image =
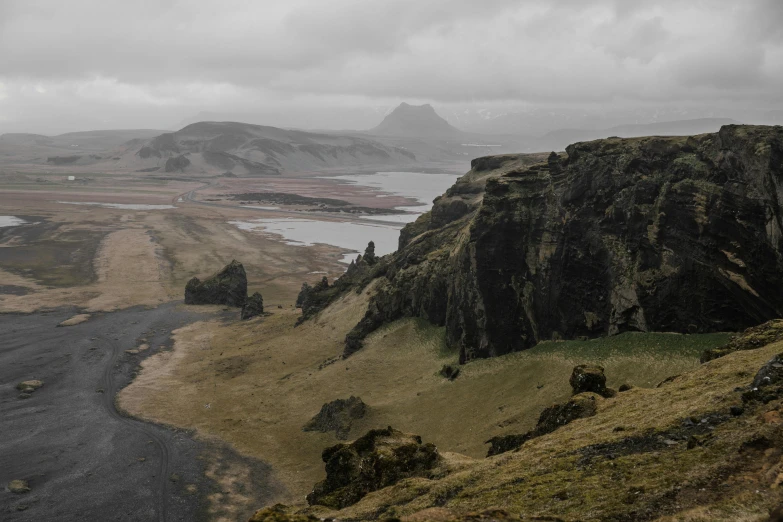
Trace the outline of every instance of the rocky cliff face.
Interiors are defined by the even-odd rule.
[[[499,355],[531,347],[541,340],[611,335],[626,331],[710,332],[741,329],[783,315],[783,127],[727,126],[717,133],[688,137],[609,139],[570,145],[563,155],[552,154],[543,162],[526,155],[474,159],[471,171],[435,203],[433,210],[402,231],[399,252],[382,260],[371,275],[382,278],[365,317],[348,337],[347,353],[359,349],[362,337],[383,323],[404,316],[419,316],[446,327],[448,342],[459,347],[462,361]]]

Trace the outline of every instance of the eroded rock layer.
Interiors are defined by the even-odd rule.
[[[346,354],[359,349],[364,336],[386,322],[404,316],[419,316],[446,327],[448,342],[459,347],[462,361],[499,355],[530,347],[542,340],[601,336],[630,331],[710,332],[742,329],[783,315],[782,213],[783,193],[783,127],[729,125],[717,133],[688,137],[613,138],[570,145],[564,154],[552,154],[544,161],[530,155],[488,157],[474,160],[472,170],[435,203],[433,210],[402,230],[399,252],[382,259],[366,276],[349,275],[360,284],[381,277],[366,316],[347,337]]]

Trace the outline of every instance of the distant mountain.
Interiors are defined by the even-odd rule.
[[[25,133],[9,133],[0,135],[0,164],[68,165],[73,166],[82,166],[96,164],[114,157],[113,150],[135,141],[140,143],[167,131],[144,129],[124,129],[122,130],[100,130],[81,132],[74,132],[53,136]]]
[[[541,149],[563,150],[568,145],[572,143],[602,139],[614,136],[626,138],[649,136],[674,136],[695,135],[716,132],[724,125],[735,124],[740,122],[726,118],[703,118],[697,119],[650,123],[646,124],[631,124],[615,126],[605,129],[561,129],[547,133],[538,140]]]
[[[465,136],[464,132],[451,125],[444,119],[436,113],[432,106],[428,104],[417,106],[402,103],[389,114],[388,114],[378,126],[368,131],[369,134],[381,136],[410,137],[443,140],[454,139]]]
[[[387,145],[366,137],[305,132],[234,122],[200,122],[187,126],[176,132],[162,134],[141,144],[133,143],[121,156],[119,166],[133,166],[148,173],[157,167],[160,171],[173,172],[187,172],[195,174],[212,174],[230,171],[237,175],[276,175],[286,171],[304,172],[339,167],[366,165],[398,165],[416,162],[416,155],[402,148]]]

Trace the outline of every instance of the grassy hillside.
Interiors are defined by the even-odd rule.
[[[627,334],[609,339],[564,343],[547,343],[527,351],[464,365],[458,378],[452,382],[438,375],[443,365],[456,363],[458,353],[447,350],[443,330],[418,319],[404,319],[385,326],[368,337],[365,348],[348,359],[332,361],[342,353],[344,336],[366,309],[370,287],[362,294],[350,293],[309,322],[294,328],[297,312],[274,309],[274,315],[247,322],[200,323],[176,332],[175,351],[148,359],[138,379],[120,394],[120,403],[128,412],[173,425],[195,429],[203,436],[216,436],[231,443],[241,452],[271,464],[277,478],[288,490],[279,500],[298,503],[323,476],[322,449],[337,442],[334,433],[302,432],[302,427],[328,401],[358,395],[369,407],[365,418],[355,421],[348,437],[354,438],[372,428],[390,426],[421,435],[444,452],[456,452],[482,463],[488,447],[483,443],[492,436],[526,431],[534,425],[542,409],[571,395],[568,378],[574,365],[592,361],[605,365],[611,387],[626,383],[647,388],[672,375],[697,367],[700,349],[724,344],[726,335],[688,336],[669,334]]]

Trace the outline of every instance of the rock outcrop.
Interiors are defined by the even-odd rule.
[[[606,378],[603,367],[596,365],[578,365],[573,369],[572,374],[569,380],[574,395],[589,392],[595,393],[605,397],[611,397],[617,394],[615,391],[606,387]]]
[[[736,351],[756,349],[771,343],[783,340],[783,319],[775,319],[754,327],[749,328],[742,332],[734,335],[725,346],[706,350],[702,353],[701,358],[702,363],[715,359]]]
[[[517,449],[530,439],[551,433],[560,427],[579,419],[595,415],[597,411],[597,402],[602,398],[598,394],[586,392],[574,396],[564,404],[556,404],[544,409],[540,415],[535,428],[524,434],[512,434],[494,437],[484,442],[490,445],[487,455],[488,457]]]
[[[355,503],[369,493],[391,485],[405,478],[416,477],[428,477],[440,461],[441,457],[433,444],[423,444],[420,437],[403,433],[390,427],[371,431],[350,444],[339,444],[324,450],[322,458],[326,465],[327,478],[318,483],[307,497],[308,503],[340,509]]]
[[[185,304],[201,305],[206,304],[224,305],[238,307],[243,307],[247,301],[247,278],[243,265],[234,259],[217,274],[202,282],[196,276],[187,283],[185,290]]]
[[[507,155],[473,160],[472,170],[436,201],[432,210],[401,231],[399,251],[379,261],[372,274],[381,279],[366,315],[346,340],[346,355],[361,347],[361,339],[380,325],[404,316],[417,316],[446,327],[447,342],[459,348],[461,362],[525,349],[550,338],[591,338],[629,331],[671,331],[689,333],[739,330],[783,315],[783,127],[727,125],[717,133],[688,137],[613,138],[570,145],[564,154],[550,154],[543,163],[540,157]]]
[[[248,298],[241,312],[241,319],[244,320],[250,319],[258,316],[264,313],[263,296],[258,292],[256,292]]]
[[[353,421],[364,417],[366,413],[367,408],[364,402],[358,397],[351,396],[349,399],[338,399],[323,405],[319,413],[312,418],[303,428],[303,431],[316,431],[326,433],[334,430],[337,439],[342,440],[346,440],[351,429]]]
[[[175,157],[169,158],[166,162],[164,168],[165,172],[181,172],[185,170],[191,163],[187,157],[183,155],[180,155]]]

